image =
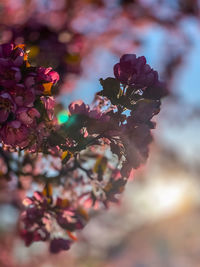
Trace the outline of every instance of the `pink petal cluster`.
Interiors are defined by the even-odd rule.
[[[34,142],[37,135],[37,131],[40,121],[52,120],[53,118],[54,101],[50,96],[51,86],[59,80],[59,75],[50,68],[38,67],[40,68],[31,67],[27,60],[27,54],[24,49],[23,45],[16,46],[13,44],[2,44],[0,47],[0,140],[5,144],[14,147],[18,146],[18,147],[23,148]]]
[[[24,204],[26,207],[25,211],[22,214],[22,220],[23,226],[21,230],[21,235],[25,242],[26,246],[30,245],[36,241],[50,241],[50,251],[53,253],[57,253],[63,250],[68,250],[74,238],[76,238],[71,235],[65,237],[67,238],[55,238],[49,233],[54,231],[54,229],[60,228],[60,232],[73,232],[82,229],[85,225],[87,218],[87,214],[80,209],[76,209],[70,206],[70,202],[66,199],[62,199],[58,197],[55,200],[51,195],[47,196],[42,192],[35,191],[33,196],[24,200]]]
[[[82,100],[78,100],[73,102],[68,107],[71,114],[71,115],[76,114],[81,114],[87,116],[88,118],[102,121],[107,122],[109,121],[109,116],[102,112],[99,107],[92,109],[90,109],[89,105],[86,105]]]
[[[73,102],[69,105],[68,109],[69,107],[69,112],[72,114],[70,115],[75,114],[82,114],[88,116],[89,112],[90,109],[88,105],[86,105],[82,100],[78,100]]]

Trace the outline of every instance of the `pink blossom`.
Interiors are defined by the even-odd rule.
[[[0,85],[1,89],[0,94],[0,138],[4,143],[13,147],[18,146],[22,148],[28,145],[31,139],[37,141],[42,144],[44,136],[48,136],[53,124],[55,124],[54,117],[54,110],[55,102],[53,98],[44,95],[51,93],[51,86],[58,81],[59,75],[50,68],[38,67],[40,68],[30,67],[30,64],[27,64],[27,56],[23,45],[16,46],[13,44],[4,44],[0,46]],[[42,129],[43,135],[40,135],[42,128],[38,126],[44,121]],[[47,119],[50,119],[52,125],[47,125]]]
[[[79,114],[88,115],[89,111],[89,106],[85,104],[82,100],[78,100],[73,102],[69,105],[69,110],[71,114]]]
[[[19,109],[18,109],[16,113],[17,119],[23,123],[23,124],[28,126],[34,123],[36,123],[35,119],[40,117],[40,113],[34,108],[21,108]]]
[[[53,97],[43,97],[43,96],[40,98],[43,103],[47,113],[49,120],[53,120],[54,116],[55,100]]]
[[[51,84],[51,85],[55,84],[59,79],[59,74],[56,72],[51,69],[53,68],[49,68],[39,67],[40,68],[35,68],[35,70],[31,71],[26,77],[24,82],[27,88],[34,88],[37,95],[42,95],[44,92],[44,84],[52,83]],[[50,84],[49,87],[51,88]]]
[[[38,81],[49,82],[56,83],[59,79],[59,74],[57,72],[53,71],[51,67],[48,68],[40,67],[37,70],[37,79]]]
[[[16,120],[14,121],[9,122],[5,125],[4,125],[0,131],[0,133],[2,140],[5,144],[13,146],[17,146],[24,147],[28,145],[30,141],[29,138],[29,133],[28,128],[19,121]]]
[[[12,87],[10,91],[12,95],[14,98],[16,104],[21,107],[22,106],[28,107],[32,107],[35,100],[35,93],[33,89],[34,88],[27,88],[22,84],[17,84],[13,87]]]
[[[97,108],[90,110],[90,111],[88,115],[89,115],[89,118],[95,119],[100,121],[103,122],[107,122],[111,119],[110,118],[107,114],[106,116],[106,113],[102,113],[102,111],[98,108]]]

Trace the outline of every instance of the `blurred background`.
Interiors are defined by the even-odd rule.
[[[133,180],[129,182],[121,198],[121,204],[106,210],[94,212],[93,217],[79,236],[79,240],[70,251],[54,255],[49,254],[46,244],[38,242],[27,249],[17,235],[18,211],[14,205],[18,192],[6,187],[5,182],[0,182],[0,267],[27,267],[31,266],[46,267],[122,267],[195,267],[200,266],[200,162],[199,154],[200,148],[200,74],[200,0],[41,0],[0,0],[0,42],[25,43],[30,51],[29,58],[32,63],[52,67],[58,71],[61,77],[57,99],[65,106],[75,99],[81,99],[90,104],[95,94],[100,89],[99,78],[113,77],[113,66],[122,54],[131,53],[145,56],[149,64],[159,72],[160,78],[168,83],[170,95],[162,101],[162,109],[156,119],[157,127],[153,132],[154,140],[150,150],[150,156],[146,165],[135,171]]]

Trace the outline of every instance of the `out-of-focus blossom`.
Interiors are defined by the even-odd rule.
[[[63,82],[65,77],[69,78],[68,77],[69,74],[81,74],[81,62],[84,46],[84,40],[83,36],[79,33],[75,32],[69,26],[66,22],[62,25],[59,29],[50,25],[52,23],[51,20],[46,23],[43,20],[39,21],[34,16],[29,19],[23,24],[18,24],[7,26],[1,25],[2,39],[5,39],[4,42],[25,43],[30,50],[29,57],[33,64],[34,65],[39,65],[46,66],[50,65],[54,70],[58,71],[61,78],[61,82]],[[65,15],[66,17],[66,11],[64,11]],[[59,21],[60,17],[56,20]]]
[[[70,241],[62,238],[53,238],[55,239],[51,240],[50,245],[50,252],[53,253],[59,253],[60,251],[67,250],[70,248]]]
[[[71,233],[78,229],[82,229],[87,219],[86,214],[81,208],[76,209],[70,206],[70,202],[66,199],[57,198],[54,202],[52,196],[52,190],[50,185],[47,185],[43,192],[35,192],[33,197],[25,199],[23,203],[26,207],[26,209],[22,215],[23,228],[21,230],[21,235],[25,242],[28,247],[32,242],[37,241],[45,241],[50,240],[50,252],[54,253],[58,253],[62,250],[68,250],[73,240],[76,240],[75,236]],[[60,226],[60,230],[63,234],[67,233],[66,238],[59,238],[53,237],[54,228],[59,228]]]

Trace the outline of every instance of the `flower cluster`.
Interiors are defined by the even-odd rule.
[[[165,88],[162,83],[158,80],[158,75],[157,71],[153,70],[147,63],[146,65],[146,60],[144,56],[139,57],[137,58],[135,54],[126,54],[121,57],[120,62],[115,65],[114,68],[114,74],[117,80],[118,80],[124,85],[130,86],[129,87],[129,94],[134,94],[134,92],[138,90],[136,89],[142,89],[141,93],[143,93],[143,97],[146,98],[155,99],[159,99],[167,94],[167,92]]]
[[[119,201],[119,195],[123,190],[133,170],[145,163],[148,157],[149,145],[152,140],[151,130],[155,128],[155,124],[151,119],[160,112],[160,100],[167,92],[164,84],[159,81],[157,72],[148,65],[144,57],[138,58],[134,55],[124,55],[114,67],[115,78],[111,77],[99,80],[103,90],[98,92],[93,102],[90,106],[79,100],[70,104],[67,110],[55,111],[55,102],[50,90],[59,78],[58,74],[50,68],[38,67],[31,67],[27,60],[27,54],[22,46],[11,45],[0,45],[0,136],[3,146],[0,151],[5,172],[1,174],[11,180],[13,174],[19,178],[20,186],[23,187],[24,178],[29,177],[33,181],[45,184],[45,188],[43,192],[36,191],[33,196],[25,199],[24,203],[26,207],[22,215],[21,235],[27,246],[36,241],[50,241],[50,252],[56,253],[62,250],[68,250],[72,241],[77,238],[71,233],[82,228],[88,219],[87,213],[92,208],[109,207],[110,203]],[[12,156],[7,147],[23,150],[20,157]],[[52,184],[64,197],[55,199],[52,194]]]
[[[68,199],[62,199],[57,196],[57,199],[53,199],[51,186],[47,185],[43,191],[44,192],[35,192],[33,196],[25,199],[23,203],[28,208],[24,211],[21,216],[21,220],[23,227],[21,230],[21,236],[24,240],[27,247],[36,241],[50,241],[50,252],[57,253],[62,250],[68,250],[72,242],[77,240],[76,236],[72,232],[79,230],[83,228],[88,218],[86,211],[82,207],[72,208]]]
[[[0,46],[0,140],[5,144],[15,148],[18,147],[23,148],[38,141],[38,136],[39,134],[41,139],[41,129],[46,127],[44,122],[51,119],[44,113],[48,113],[52,109],[52,105],[47,107],[46,103],[51,101],[49,96],[51,93],[51,88],[59,79],[59,75],[50,68],[45,68],[41,67],[37,68],[31,67],[27,60],[28,54],[26,53],[23,45],[16,46],[13,44],[4,44]]]

